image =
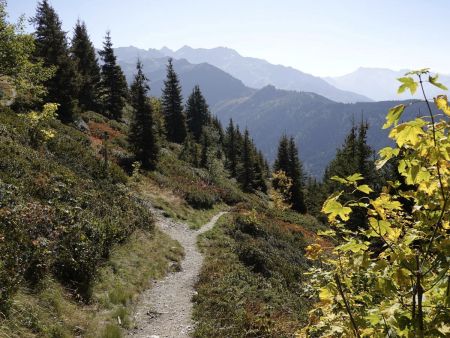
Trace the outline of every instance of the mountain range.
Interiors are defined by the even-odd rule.
[[[229,74],[209,64],[205,63],[195,65],[190,63],[184,59],[173,59],[173,65],[180,79],[182,86],[182,94],[185,99],[190,95],[194,86],[198,84],[211,107],[220,102],[230,100],[239,97],[245,97],[252,94],[255,90],[246,86],[239,80],[233,77]],[[166,66],[168,61],[168,57],[163,57],[153,58],[152,57],[140,57],[144,67],[144,73],[150,79],[151,95],[158,97],[161,96],[162,90],[166,76]],[[136,62],[137,56],[124,59],[118,56],[118,61],[129,83],[131,83],[136,69]]]
[[[251,88],[259,89],[267,85],[273,85],[280,89],[313,92],[317,93],[337,102],[363,102],[372,100],[362,95],[336,88],[323,79],[303,72],[293,68],[280,65],[275,65],[261,59],[241,56],[238,52],[230,48],[220,47],[210,49],[198,48],[195,49],[188,46],[185,46],[175,51],[163,46],[160,50],[150,48],[146,50],[131,46],[129,47],[120,47],[115,50],[119,61],[136,63],[137,54],[142,59],[154,59],[167,57],[171,57],[179,60],[184,59],[194,65],[207,63],[229,74],[235,78],[241,80],[243,84]]]
[[[388,100],[413,99],[421,98],[421,93],[417,92],[414,96],[407,93],[400,95],[397,94],[397,90],[399,83],[397,79],[404,76],[405,73],[410,71],[406,69],[397,71],[383,68],[368,68],[362,67],[351,73],[342,76],[334,77],[325,77],[324,79],[337,88],[344,90],[356,92],[377,101]],[[431,98],[432,97],[443,93],[443,91],[433,86],[427,86],[427,92]],[[439,81],[450,88],[450,75],[441,75]]]
[[[150,78],[151,95],[160,96],[166,74],[167,58],[172,57],[175,70],[179,74],[183,97],[187,98],[196,84],[200,85],[201,89],[209,104],[212,112],[217,115],[224,125],[228,124],[230,117],[242,128],[248,128],[256,144],[271,163],[275,158],[278,141],[282,134],[293,135],[299,147],[301,158],[308,174],[320,178],[326,166],[335,154],[336,148],[340,146],[353,123],[358,123],[363,119],[369,122],[368,142],[376,150],[390,144],[387,131],[381,129],[388,109],[397,104],[397,99],[412,99],[408,96],[396,96],[397,77],[404,73],[386,70],[361,68],[356,72],[343,77],[325,79],[340,86],[353,84],[353,88],[374,98],[390,98],[380,102],[356,102],[348,103],[344,100],[334,100],[334,89],[327,95],[321,95],[314,85],[326,80],[306,74],[304,82],[295,80],[304,73],[287,67],[272,65],[263,60],[242,57],[236,52],[227,48],[199,49],[184,47],[175,52],[167,48],[145,50],[134,47],[115,48],[117,58],[129,82],[131,82],[137,58],[141,59],[146,75]],[[283,89],[272,83],[279,83],[283,73],[287,75],[283,83],[302,83],[307,87],[302,91]],[[407,114],[419,114],[425,111],[425,107],[417,102],[408,109]],[[258,66],[266,70],[257,76],[257,72]],[[373,90],[364,91],[365,86],[372,86]],[[234,69],[232,75],[223,69]],[[365,96],[353,96],[364,98],[364,101],[371,101]],[[265,81],[271,84],[259,88]],[[337,88],[328,83],[328,88]],[[239,64],[243,72],[237,71]],[[268,75],[269,69],[275,72]],[[364,80],[366,72],[368,80]],[[251,82],[255,87],[248,86]],[[415,101],[408,100],[407,104]]]
[[[351,104],[337,103],[313,93],[279,90],[272,86],[267,86],[247,98],[230,101],[216,107],[216,113],[224,123],[231,118],[242,127],[247,126],[258,147],[262,150],[269,160],[273,161],[276,155],[278,140],[283,133],[294,137],[299,147],[300,157],[304,164],[307,173],[315,177],[321,178],[325,168],[329,162],[333,158],[337,148],[342,144],[353,123],[358,124],[363,120],[369,122],[368,142],[376,151],[391,144],[387,130],[382,129],[387,111],[400,102],[396,101],[364,102]],[[426,106],[418,101],[407,100],[401,102],[409,106],[403,116],[408,117],[426,113]]]

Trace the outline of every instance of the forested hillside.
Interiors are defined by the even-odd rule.
[[[450,333],[450,205],[450,106],[446,95],[427,97],[429,88],[448,89],[428,68],[408,72],[398,79],[398,93],[422,94],[420,100],[373,102],[347,104],[335,102],[316,93],[281,90],[270,85],[255,91],[214,66],[155,56],[171,50],[147,51],[149,58],[136,59],[133,64],[122,62],[137,50],[114,49],[114,32],[105,31],[102,48],[95,49],[86,24],[79,17],[71,33],[65,32],[58,13],[48,0],[37,1],[30,34],[22,17],[17,23],[9,21],[7,2],[0,0],[0,337],[97,337],[104,338],[137,337],[338,337],[447,337]]]
[[[20,26],[7,22],[5,2],[0,5],[0,23],[5,29],[0,48],[10,52],[2,55],[1,82],[1,135],[0,312],[0,337],[119,337],[134,327],[133,307],[142,291],[167,273],[179,271],[184,248],[155,226],[155,211],[197,229],[216,211],[229,210],[228,215],[219,235],[222,240],[205,245],[219,254],[223,239],[232,244],[227,254],[232,274],[246,274],[246,287],[255,291],[229,305],[235,312],[229,312],[229,324],[239,323],[234,332],[271,332],[275,335],[292,334],[302,324],[307,306],[300,292],[301,275],[308,265],[304,257],[304,246],[315,237],[315,228],[321,226],[313,217],[267,210],[271,203],[268,196],[270,168],[247,131],[232,123],[225,130],[211,112],[199,86],[192,89],[184,105],[181,82],[176,71],[176,64],[168,60],[161,99],[152,97],[142,62],[136,61],[132,86],[128,87],[113,50],[112,36],[108,31],[98,60],[84,23],[78,21],[70,45],[62,29],[58,15],[47,1],[40,1],[34,20],[36,35],[26,34]],[[227,295],[235,280],[224,273],[220,280],[222,294],[208,295],[213,289],[210,278],[218,274],[211,269],[221,268],[213,262],[211,267],[203,269],[195,313],[199,324],[194,335],[208,337],[218,328],[209,325],[210,315],[220,318],[223,308],[210,305]],[[65,81],[70,81],[70,90],[59,90]],[[268,318],[255,325],[254,318]],[[256,210],[265,215],[262,223]],[[275,324],[274,320],[282,318],[285,323]],[[282,229],[272,225],[278,221]]]
[[[345,135],[352,125],[361,121],[367,121],[369,125],[367,141],[376,151],[392,143],[388,137],[388,131],[381,128],[384,123],[386,111],[391,107],[401,103],[408,105],[405,114],[406,118],[423,115],[427,107],[422,103],[409,104],[413,101],[396,102],[394,101],[372,102],[349,104],[336,103],[316,94],[279,90],[272,86],[267,86],[249,97],[224,103],[215,107],[215,112],[223,122],[231,118],[239,124],[247,126],[252,134],[256,143],[270,161],[274,160],[276,153],[276,141],[283,133],[294,136],[300,148],[301,158],[308,173],[319,178],[323,175],[326,166],[334,157],[337,147],[344,141]]]

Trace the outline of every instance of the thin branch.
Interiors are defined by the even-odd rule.
[[[336,275],[334,276],[337,286],[339,292],[343,300],[346,310],[349,315],[351,322],[357,338],[360,338],[358,327],[355,320],[353,316],[349,305],[344,293],[341,282],[339,278],[338,274],[334,274]]]

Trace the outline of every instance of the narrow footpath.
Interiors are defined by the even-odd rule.
[[[128,332],[128,337],[144,338],[179,338],[188,337],[193,329],[192,314],[192,297],[195,293],[194,286],[198,278],[203,261],[203,257],[197,246],[197,239],[199,235],[211,229],[217,221],[225,212],[218,213],[206,224],[198,230],[191,230],[187,224],[177,222],[171,219],[166,218],[155,210],[155,214],[157,218],[157,226],[171,237],[179,242],[184,248],[185,256],[181,264],[181,271],[169,273],[163,280],[155,281],[151,288],[144,292],[140,297],[135,307],[134,317],[135,327]]]

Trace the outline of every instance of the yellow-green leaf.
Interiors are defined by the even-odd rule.
[[[398,81],[399,81],[403,84],[398,88],[398,94],[402,93],[407,89],[409,89],[412,95],[416,92],[418,85],[418,84],[412,77],[406,76],[408,77],[399,78]]]
[[[442,111],[447,115],[450,116],[450,108],[448,105],[447,96],[445,95],[438,95],[434,100],[435,103],[438,109]]]
[[[402,124],[392,129],[389,135],[391,138],[395,139],[399,147],[401,147],[406,144],[411,144],[409,145],[415,146],[420,140],[419,135],[425,134],[422,128],[426,123],[423,119],[418,118],[413,121],[411,121]]]
[[[348,185],[350,183],[347,180],[338,176],[332,176],[331,179],[332,180],[336,181],[340,183]]]
[[[367,250],[368,248],[369,247],[365,244],[361,242],[357,242],[353,240],[351,240],[344,244],[336,248],[342,252],[346,252],[351,251],[354,253],[355,253]]]
[[[324,204],[322,210],[325,214],[329,214],[328,215],[329,220],[335,220],[338,215],[343,221],[347,221],[352,210],[348,207],[345,207],[339,202],[334,199],[328,199]]]
[[[366,194],[369,194],[374,191],[367,185],[360,185],[362,186],[358,186],[357,189],[358,190]]]
[[[386,121],[384,125],[383,124],[383,129],[385,129],[389,128],[392,124],[396,125],[400,119],[402,114],[403,113],[405,109],[405,105],[404,104],[400,104],[390,109],[386,117]]]
[[[324,302],[331,302],[333,298],[333,295],[329,289],[325,287],[321,287],[323,288],[320,288],[319,295],[320,300]]]
[[[429,75],[429,82],[433,85],[443,90],[448,90],[448,88],[444,85],[441,83],[437,82],[439,75],[437,74],[434,76]]]
[[[346,180],[353,183],[360,180],[363,180],[364,178],[360,173],[356,173],[354,174],[347,177],[346,176]]]

